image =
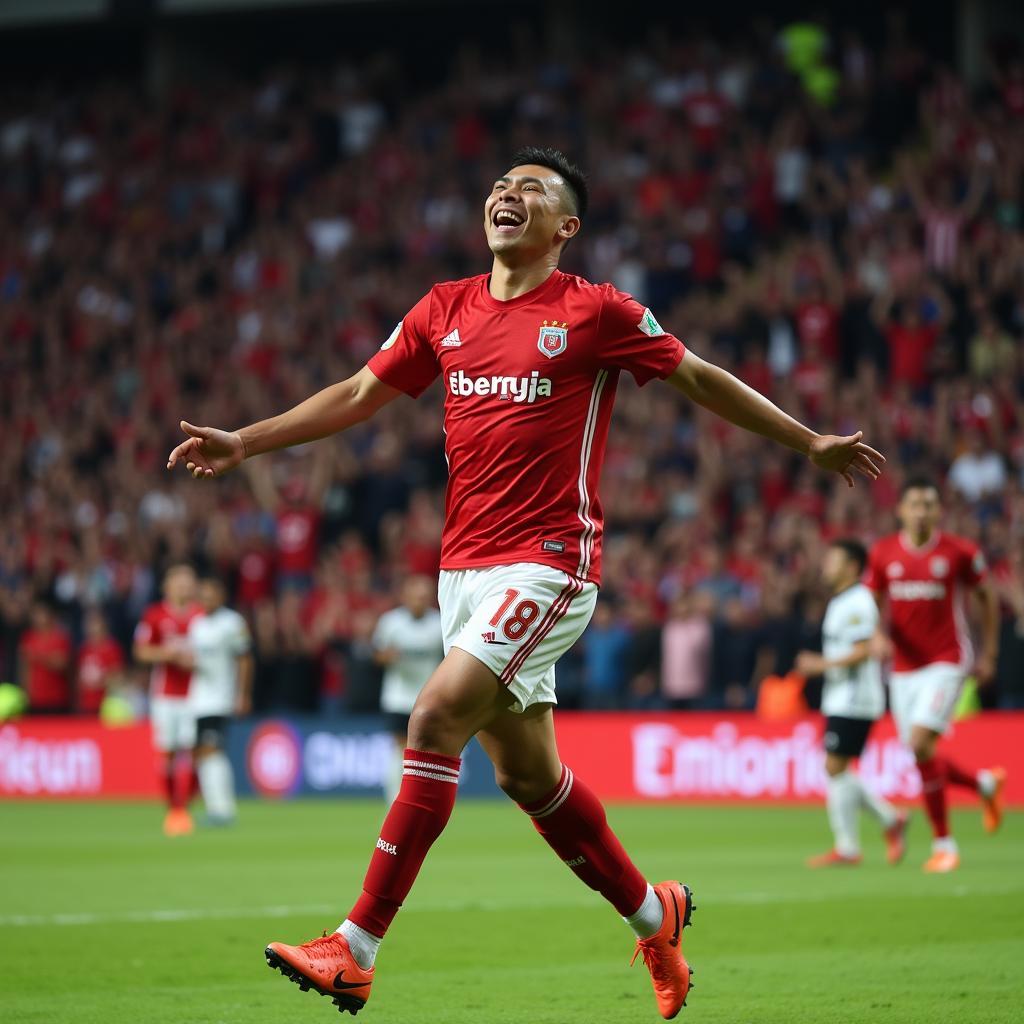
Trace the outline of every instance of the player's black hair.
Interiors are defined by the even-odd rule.
[[[840,549],[856,564],[858,576],[863,573],[868,561],[868,553],[864,544],[856,538],[849,537],[845,538],[837,538],[830,543],[830,547]]]
[[[527,146],[519,149],[513,154],[509,167],[513,167],[531,164],[546,167],[557,172],[565,182],[573,207],[572,213],[581,218],[585,215],[589,200],[589,190],[586,177],[581,168],[560,151],[551,147]]]
[[[929,476],[923,474],[909,475],[903,482],[900,491],[900,498],[902,499],[908,491],[915,489],[931,489],[941,493],[935,480]]]

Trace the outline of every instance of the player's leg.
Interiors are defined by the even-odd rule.
[[[170,837],[186,834],[190,829],[191,823],[186,810],[179,778],[178,734],[179,730],[176,701],[157,696],[152,699],[150,707],[150,720],[153,744],[156,757],[156,765],[167,807],[163,825],[163,832]]]
[[[206,823],[212,825],[227,825],[234,821],[236,814],[235,786],[233,772],[226,750],[227,716],[202,716],[196,721],[197,744],[192,755],[206,812]]]
[[[829,852],[808,859],[808,866],[815,868],[858,864],[861,860],[858,822],[860,799],[858,781],[854,773],[849,768],[851,758],[845,754],[836,752],[840,742],[835,719],[829,718],[825,734],[826,752],[824,766],[826,777],[826,806],[828,819],[833,836],[833,848]]]
[[[993,832],[997,830],[1002,821],[1002,790],[1005,784],[1006,776],[1005,768],[995,767],[973,771],[965,769],[945,752],[935,756],[941,760],[948,785],[967,789],[977,794],[982,802],[983,822],[986,831]]]
[[[651,885],[633,863],[610,826],[600,801],[558,756],[551,703],[529,703],[521,714],[507,711],[478,733],[477,738],[494,764],[498,786],[530,816],[539,834],[582,882],[609,901],[638,938],[637,952],[651,971],[659,1007],[666,1019],[676,1016],[691,987],[690,970],[680,949],[681,929],[689,924],[693,908],[690,890],[676,881]]]
[[[401,788],[381,827],[359,899],[335,934],[295,947],[273,942],[266,949],[267,962],[301,985],[332,996],[340,1008],[356,1013],[368,999],[377,949],[412,886],[429,849],[446,826],[455,803],[462,750],[471,737],[503,711],[512,698],[490,669],[462,649],[452,648],[421,692],[411,717]]]

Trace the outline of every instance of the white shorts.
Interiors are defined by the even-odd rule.
[[[599,590],[594,583],[581,581],[560,570],[538,563],[522,563],[481,569],[445,570],[440,572],[438,592],[445,654],[454,646],[464,650],[488,666],[516,698],[511,710],[521,712],[535,703],[555,703],[555,662],[575,643],[591,619]]]
[[[905,743],[909,741],[913,726],[921,726],[940,734],[948,731],[966,673],[961,666],[947,663],[934,663],[909,672],[892,673],[890,684],[890,706],[900,737]]]
[[[182,750],[191,750],[196,744],[197,736],[195,712],[186,697],[171,697],[153,696],[150,705],[150,718],[154,747],[158,750],[166,752]]]

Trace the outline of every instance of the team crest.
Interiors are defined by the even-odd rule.
[[[896,561],[889,563],[886,569],[886,574],[888,578],[898,578],[903,576],[904,572],[904,568],[902,564]]]
[[[947,559],[942,556],[935,556],[930,561],[930,567],[932,575],[937,578],[942,578],[948,575],[949,571],[949,564]]]
[[[567,322],[545,321],[539,332],[538,347],[542,354],[549,358],[553,358],[566,350],[567,346]]]

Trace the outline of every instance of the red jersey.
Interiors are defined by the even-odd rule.
[[[147,608],[135,631],[134,638],[135,644],[164,645],[186,642],[189,623],[202,612],[200,605],[189,605],[179,610],[164,602],[159,602]],[[154,696],[183,697],[188,696],[191,674],[189,670],[170,663],[162,663],[153,666],[151,676],[151,691]]]
[[[84,713],[98,713],[106,692],[107,682],[111,674],[123,668],[124,660],[120,645],[109,636],[97,641],[87,642],[80,648],[77,661],[78,691],[78,710]]]
[[[597,491],[619,372],[629,370],[640,384],[672,374],[685,354],[683,343],[661,329],[651,312],[610,285],[596,285],[556,270],[544,283],[522,296],[503,302],[489,295],[487,275],[437,285],[413,308],[367,365],[380,380],[416,398],[439,374],[445,386],[444,426],[449,475],[441,558],[443,570],[532,562],[547,564],[579,578],[599,582],[603,514]]]
[[[312,572],[316,562],[317,544],[320,520],[320,515],[313,507],[284,507],[276,517],[277,567],[279,572],[302,574]]]
[[[30,629],[23,634],[20,643],[20,654],[25,663],[27,675],[26,686],[30,709],[35,710],[59,710],[69,708],[71,695],[70,680],[70,665],[71,643],[69,636],[63,629],[56,626],[42,630]],[[64,668],[53,667],[44,662],[54,656],[64,657]]]
[[[879,539],[871,550],[865,582],[873,591],[887,595],[890,608],[891,635],[894,647],[893,671],[906,672],[934,663],[967,665],[971,658],[971,648],[963,608],[963,593],[966,588],[975,586],[986,574],[985,558],[976,545],[965,539],[937,531],[923,547],[915,549],[899,533]]]

